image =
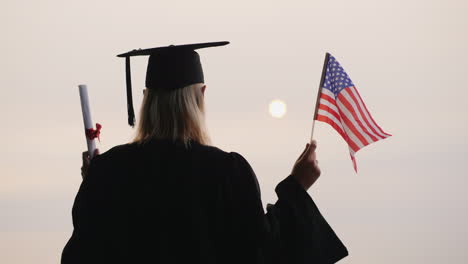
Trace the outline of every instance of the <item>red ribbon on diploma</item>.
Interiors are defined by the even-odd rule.
[[[90,128],[85,130],[86,135],[88,139],[92,140],[97,137],[100,142],[100,131],[102,127],[99,123],[96,123],[96,129]]]

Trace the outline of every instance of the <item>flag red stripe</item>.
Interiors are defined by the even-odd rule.
[[[354,169],[357,174],[357,166],[356,161],[354,155],[350,153],[350,154],[353,164]]]
[[[335,110],[328,107],[327,105],[323,104],[320,102],[319,109],[321,109],[329,112],[335,116],[335,118],[341,122],[340,114],[335,111]],[[323,100],[327,101],[333,105],[338,109],[339,109],[335,99],[328,95],[322,92],[320,98],[321,98],[320,101],[322,100]],[[328,111],[328,109],[329,109],[332,111]],[[329,108],[327,109],[324,108]]]
[[[322,92],[321,96],[321,100],[322,99],[326,100],[335,105],[336,105],[336,103],[335,99],[327,95]]]
[[[349,141],[351,141],[354,143],[355,147],[353,147],[353,151],[356,152],[360,150],[361,148],[365,147],[359,139],[350,129],[344,122],[343,124],[344,130],[346,134],[348,137]]]
[[[354,90],[358,96],[362,103],[365,109],[372,121],[375,125],[380,131],[380,132],[384,134],[384,135],[391,136],[391,135],[384,132],[378,125],[375,121],[370,114],[370,113],[361,97],[357,89],[354,89]]]
[[[337,120],[341,122],[341,120],[340,116],[335,110],[331,108],[326,105],[322,104],[320,104],[318,108],[328,112],[334,116]]]
[[[336,124],[333,120],[326,116],[319,114],[317,116],[317,120],[320,121],[325,122],[331,125],[346,141],[347,136],[344,132],[341,127]]]
[[[342,107],[339,107],[341,117],[344,122],[355,136],[360,140],[364,147],[365,146],[369,144],[365,138],[362,135],[356,128],[352,122],[352,121],[347,118],[345,114],[341,113],[344,111],[340,108]],[[346,111],[351,112],[353,111],[351,107],[351,111],[350,109],[345,109]],[[339,97],[343,95],[339,95],[338,98],[340,101],[341,103],[342,101],[343,100]]]
[[[333,120],[326,116],[320,115],[321,114],[317,115],[317,120],[320,121],[330,124],[343,138],[348,144],[352,150],[356,152],[360,149],[359,146],[355,145],[357,144],[351,140],[347,135]]]
[[[372,126],[364,113],[362,108],[360,104],[361,102],[364,107],[364,104],[361,99],[360,103],[351,90],[349,93],[348,91],[349,96],[351,97],[355,104],[362,118],[365,122],[367,125],[367,126],[374,134],[384,138],[386,137],[382,135],[382,134],[376,131],[373,126]],[[377,141],[381,139],[375,139],[373,138],[374,141]],[[355,88],[354,90],[356,90]],[[370,115],[369,116],[370,118]]]
[[[372,140],[372,142],[378,141],[378,139],[369,132],[369,131],[361,121],[358,117],[356,113],[357,109],[352,106],[351,104],[342,93],[343,91],[338,95],[339,100],[345,105],[345,106],[349,111],[356,122],[365,134],[366,133]]]

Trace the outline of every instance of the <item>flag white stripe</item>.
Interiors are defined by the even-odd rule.
[[[374,133],[371,128],[368,127],[366,120],[362,117],[357,105],[356,104],[352,98],[348,93],[348,89],[345,89],[341,91],[341,93],[347,100],[355,110],[354,112],[355,112],[362,125],[366,131],[366,132],[363,133],[370,134],[378,139],[375,142],[383,138],[381,136]],[[368,143],[374,142],[374,140],[370,140],[372,141]],[[367,121],[370,121],[368,118]],[[355,97],[357,100],[356,96]]]
[[[345,132],[341,123],[339,120],[337,120],[335,116],[329,112],[321,109],[319,109],[318,112],[319,115],[322,115],[327,117],[332,120],[335,124],[343,130],[343,132]]]
[[[349,138],[348,140],[350,140],[354,142],[358,147],[359,148],[358,150],[364,147],[363,143],[359,140],[353,132],[349,129],[347,125],[343,122],[342,124],[344,128],[345,133],[347,134]]]
[[[373,121],[374,120],[370,117],[370,113],[366,110],[366,108],[360,98],[360,97],[355,90],[356,88],[353,86],[351,86],[349,90],[352,92],[357,101],[365,116],[365,117],[369,122],[369,123],[379,135],[382,138],[387,138],[388,136],[381,133],[380,129],[378,127]]]
[[[351,130],[345,124],[342,119],[341,122],[336,122],[336,117],[334,121],[334,122],[338,124],[342,124],[340,126],[343,130],[346,135],[347,133],[348,139],[349,140],[353,142],[359,149],[363,147],[364,147],[364,145]],[[330,90],[323,88],[322,91],[323,94],[330,96],[330,97],[335,99],[335,102],[339,102],[338,101],[334,94]],[[334,105],[337,112],[341,117],[342,113],[343,112],[340,112],[338,108],[342,108],[337,105]],[[321,99],[320,102],[324,101],[328,102],[328,101]],[[350,120],[354,120],[352,117]]]
[[[350,112],[349,111],[343,104],[339,98],[336,101],[339,109],[341,110],[342,115],[345,115],[351,122],[353,124],[357,131],[357,133],[360,133],[368,143],[372,143],[373,141],[362,129],[357,123]],[[343,123],[344,126],[345,124],[345,122],[341,122]],[[361,140],[358,141],[361,142]]]
[[[334,99],[336,99],[335,95],[334,94],[334,93],[327,89],[323,88],[322,89],[322,93],[329,96],[330,97]]]
[[[319,103],[328,107],[335,111],[339,116],[339,111],[336,105],[324,99],[320,99],[320,102]]]

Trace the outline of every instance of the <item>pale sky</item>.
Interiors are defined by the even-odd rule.
[[[331,52],[343,66],[356,86],[377,123],[394,137],[370,145],[357,153],[358,174],[354,173],[345,142],[328,124],[316,123],[315,131],[322,176],[309,191],[322,213],[349,250],[350,255],[338,263],[412,264],[417,263],[466,263],[468,259],[467,163],[468,159],[468,109],[465,79],[468,74],[468,2],[460,0],[328,1],[108,1],[20,1],[7,0],[0,3],[0,29],[2,33],[0,69],[2,126],[0,132],[3,150],[0,155],[0,263],[58,263],[61,252],[72,231],[71,207],[80,183],[81,152],[86,149],[77,84],[88,84],[93,120],[103,125],[100,148],[101,152],[130,140],[135,132],[127,125],[124,60],[115,56],[132,49],[201,42],[228,40],[231,44],[224,47],[200,50],[207,87],[206,96],[208,128],[214,145],[222,149],[241,153],[252,165],[260,182],[264,204],[276,202],[274,186],[290,173],[293,164],[309,139],[313,112],[325,52]],[[142,57],[131,60],[135,110],[140,106],[147,59]],[[272,99],[284,100],[289,110],[281,120],[268,115],[268,106]]]

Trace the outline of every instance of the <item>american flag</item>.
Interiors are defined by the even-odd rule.
[[[352,81],[339,63],[332,55],[327,53],[326,61],[324,67],[324,78],[322,77],[321,91],[319,94],[318,105],[314,119],[320,121],[330,124],[343,138],[347,142],[355,171],[357,172],[357,168],[355,156],[356,152],[368,145],[379,140],[392,136],[384,132],[377,124],[372,117]]]

